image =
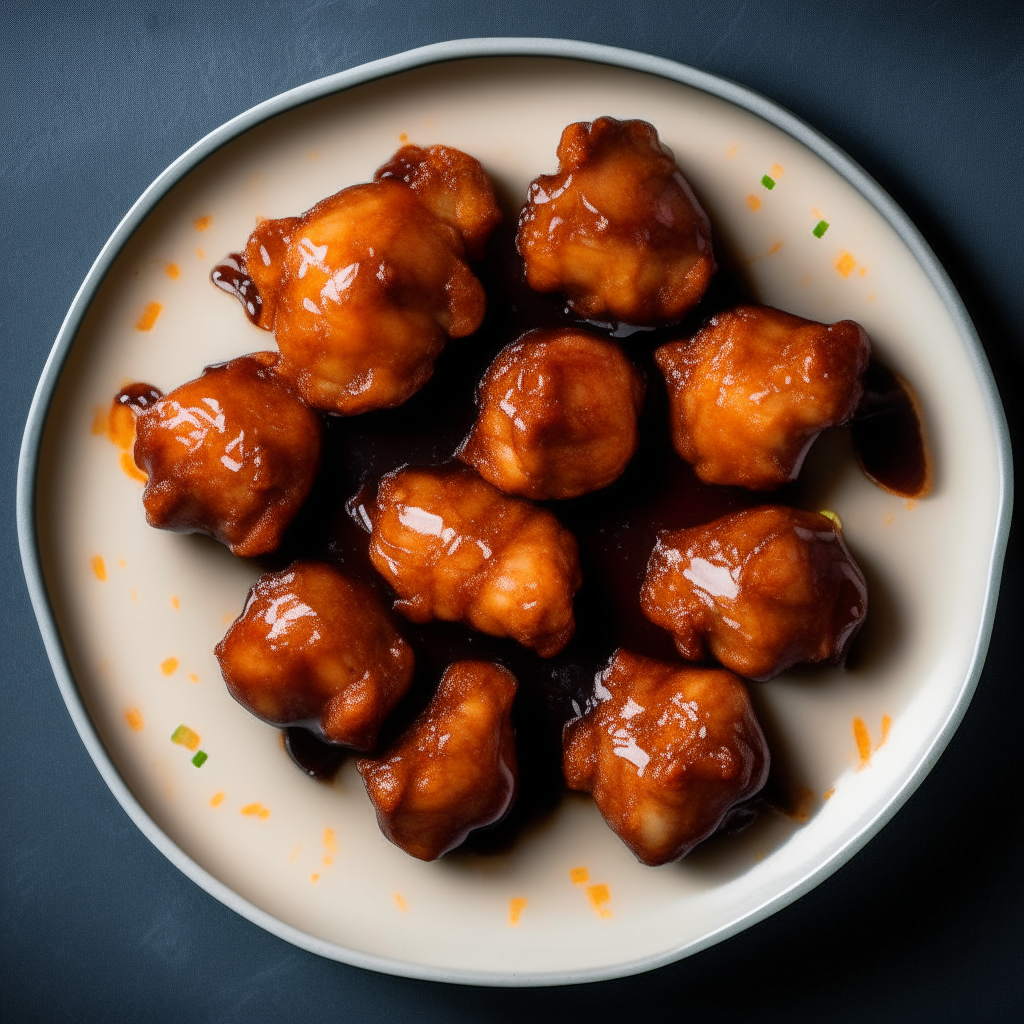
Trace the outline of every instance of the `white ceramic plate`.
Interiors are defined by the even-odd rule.
[[[816,133],[764,99],[729,83],[660,59],[584,44],[537,40],[479,40],[428,47],[313,83],[255,108],[196,145],[153,184],[111,238],[80,290],[44,372],[26,430],[19,486],[19,526],[27,578],[57,678],[81,736],[114,794],[148,837],[199,885],[252,921],[299,946],[349,963],[415,977],[489,984],[562,984],[628,974],[685,956],[763,918],[824,879],[875,833],[924,777],[964,713],[984,659],[1009,518],[1010,480],[1007,433],[989,370],[962,306],[937,262],[906,218],[864,173]],[[524,837],[510,854],[421,864],[385,842],[350,764],[331,787],[309,781],[289,764],[274,730],[255,720],[226,694],[211,649],[240,607],[257,570],[210,541],[152,531],[144,524],[139,485],[121,471],[117,448],[92,430],[95,415],[126,380],[145,380],[167,389],[196,376],[202,366],[270,344],[207,279],[213,263],[243,242],[257,218],[297,213],[346,184],[366,180],[406,136],[421,144],[444,142],[474,153],[509,195],[523,196],[532,176],[555,169],[554,147],[565,124],[605,114],[650,120],[673,150],[724,240],[744,258],[760,300],[818,320],[856,319],[865,325],[882,360],[913,382],[922,402],[935,468],[935,492],[915,505],[877,490],[857,471],[842,433],[816,448],[805,470],[809,505],[836,509],[873,588],[866,657],[858,670],[781,678],[758,689],[809,791],[806,822],[769,814],[740,836],[719,839],[679,865],[641,867],[603,823],[589,799],[568,798],[549,825]],[[170,735],[182,723],[197,733],[208,760],[198,769]],[[872,749],[864,764],[853,720],[861,720]]]

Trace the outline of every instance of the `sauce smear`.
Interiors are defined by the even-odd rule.
[[[259,324],[262,307],[262,299],[253,280],[245,270],[243,256],[238,251],[227,255],[224,260],[213,268],[210,275],[211,282],[222,290],[234,296],[241,303],[250,322],[255,325]]]
[[[864,395],[851,426],[852,438],[860,466],[867,477],[884,490],[906,498],[921,498],[931,490],[931,469],[918,402],[910,386],[892,371],[873,358],[864,376]]]

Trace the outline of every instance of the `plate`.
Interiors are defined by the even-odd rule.
[[[623,976],[679,959],[739,931],[797,898],[838,868],[890,818],[932,767],[963,715],[981,670],[991,626],[1011,507],[1010,445],[992,377],[966,313],[939,264],[904,214],[851,160],[798,119],[743,88],[669,61],[600,46],[549,40],[468,40],[423,48],[309,84],[255,107],[197,144],[153,183],[111,237],[77,295],[42,375],[26,428],[19,478],[19,533],[30,592],[58,684],[85,745],[117,799],[150,840],[198,885],[256,924],[305,949],[358,966],[412,977],[491,985],[563,984]],[[276,731],[251,717],[225,693],[211,649],[239,610],[258,570],[211,541],[150,530],[143,520],[140,489],[102,429],[102,411],[127,379],[170,388],[197,375],[201,367],[270,344],[208,280],[211,267],[245,240],[257,218],[294,214],[347,184],[366,180],[403,140],[454,145],[477,155],[506,196],[523,197],[530,178],[555,168],[554,148],[565,124],[605,114],[654,122],[708,210],[722,244],[739,260],[760,300],[817,320],[858,319],[882,360],[915,384],[934,462],[934,491],[920,502],[907,502],[873,487],[857,470],[842,430],[816,444],[805,470],[805,504],[840,512],[848,542],[869,577],[872,607],[857,668],[788,674],[757,688],[758,700],[805,791],[799,814],[765,814],[743,834],[716,838],[680,864],[641,867],[604,824],[590,800],[573,796],[506,854],[417,862],[383,840],[351,763],[331,787],[312,782],[290,765]]]

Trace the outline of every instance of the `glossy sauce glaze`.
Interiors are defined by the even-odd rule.
[[[239,301],[251,323],[259,326],[263,304],[263,300],[252,278],[244,268],[244,261],[241,253],[235,252],[229,254],[211,271],[210,278],[215,286],[232,295]]]
[[[899,496],[914,499],[925,496],[931,490],[932,474],[919,403],[909,384],[877,360],[872,359],[864,376],[864,395],[851,426],[855,450],[862,470],[876,485]]]
[[[678,661],[671,635],[645,618],[638,599],[647,564],[659,530],[688,528],[764,502],[764,496],[744,489],[703,484],[673,449],[668,417],[668,396],[652,352],[665,342],[694,334],[709,315],[751,300],[738,275],[720,268],[699,307],[679,324],[651,331],[584,321],[571,313],[560,296],[539,294],[526,287],[508,222],[489,239],[485,261],[476,269],[488,295],[488,315],[474,336],[452,342],[438,358],[433,378],[402,406],[346,418],[326,417],[321,470],[312,493],[276,552],[259,560],[266,569],[281,569],[297,558],[324,559],[376,589],[390,607],[396,596],[370,564],[368,549],[372,504],[380,477],[401,466],[439,466],[449,463],[476,419],[475,390],[498,351],[529,329],[583,327],[605,338],[616,338],[647,381],[636,453],[620,478],[607,488],[572,499],[543,502],[577,538],[584,583],[575,600],[576,631],[571,642],[556,656],[545,660],[511,640],[488,636],[455,623],[399,621],[399,628],[416,653],[416,673],[409,692],[382,728],[378,749],[387,747],[428,703],[448,665],[460,660],[491,660],[510,668],[520,685],[513,713],[519,753],[520,787],[516,803],[503,822],[471,834],[463,849],[479,852],[506,851],[524,830],[554,810],[563,797],[561,730],[592,693],[595,675],[618,647],[661,661]],[[764,794],[734,810],[723,830],[748,823],[767,799],[789,812],[800,788],[788,775],[785,757],[773,748],[773,773]],[[286,747],[297,765],[313,777],[329,780],[345,755],[298,729],[289,729]],[[792,501],[789,485],[771,493],[773,503]]]

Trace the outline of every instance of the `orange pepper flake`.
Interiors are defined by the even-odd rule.
[[[138,468],[134,461],[131,453],[127,451],[120,452],[119,463],[122,471],[133,480],[145,484],[148,480],[148,476],[145,472]]]
[[[408,910],[408,905],[402,896],[399,892],[395,892],[392,896],[397,907],[400,911],[405,912]]]
[[[571,882],[575,885],[582,885],[589,881],[590,874],[588,868],[584,866],[571,868],[569,874]]]
[[[199,678],[197,674],[193,672],[189,672],[188,677],[189,681],[194,684],[199,682]]]
[[[324,829],[322,840],[325,851],[322,860],[323,865],[328,866],[332,865],[339,849],[335,831],[329,827]]]
[[[176,610],[180,610],[180,600],[177,595],[172,595],[171,600],[170,598],[172,607]]]
[[[892,722],[891,716],[883,715],[881,719],[881,738],[878,745],[879,748],[886,742],[891,728]]]
[[[844,278],[848,278],[856,266],[856,261],[850,253],[844,251],[834,260],[834,266],[837,272]]]
[[[316,884],[320,879],[320,874],[315,872],[310,875],[310,884]]]
[[[127,564],[125,558],[118,558],[118,565],[121,570],[125,569]]]
[[[917,505],[917,501],[914,499],[910,499],[905,503],[905,507],[907,511],[912,511],[916,509]]]
[[[772,166],[769,172],[771,176],[775,178],[779,178],[784,175],[784,168],[776,162]]]
[[[760,198],[753,194],[749,194],[746,198],[746,203],[751,210],[755,212],[759,210],[762,204]]]
[[[211,226],[213,219],[211,215],[206,215],[198,217],[194,222],[194,226],[197,231],[204,232]]]
[[[143,332],[151,331],[155,325],[163,309],[162,303],[153,301],[147,304],[135,325],[136,330]]]
[[[609,888],[605,883],[592,885],[587,887],[586,891],[587,897],[594,911],[602,918],[609,918],[613,915],[607,905],[611,897]]]
[[[726,156],[728,159],[732,159],[736,157],[738,153],[739,149],[739,143],[734,143],[726,150]]]
[[[244,816],[253,817],[257,817],[261,820],[266,820],[270,815],[271,811],[259,802],[255,802],[245,805],[240,809],[240,813]]]
[[[399,134],[398,138],[401,143],[405,144],[409,142],[409,137],[407,133],[403,131]]]
[[[892,525],[895,521],[895,515],[891,512],[885,514],[882,520],[883,527],[887,527]]]
[[[196,732],[186,725],[180,724],[174,731],[171,736],[171,741],[176,744],[184,747],[190,751],[196,751],[201,741],[200,737]]]
[[[216,808],[225,800],[225,794],[223,791],[219,791],[210,798],[209,802],[210,806]]]
[[[197,257],[201,260],[205,260],[205,251],[201,248],[197,248],[195,251]]]
[[[176,671],[180,664],[179,659],[172,656],[164,660],[160,665],[161,670],[166,676],[170,676]]]
[[[835,793],[835,786],[827,790],[823,795],[823,800],[828,801]]]
[[[863,277],[867,276],[867,269],[865,266],[861,266],[858,270],[858,276]]]
[[[179,266],[175,263],[171,262],[165,265],[165,272],[168,277],[173,280],[179,279],[181,275],[181,271]]]
[[[860,761],[860,768],[865,767],[870,761],[872,745],[869,733],[865,723],[861,717],[855,717],[852,723],[852,727]]]
[[[120,448],[127,451],[133,448],[135,439],[135,419],[131,408],[118,402],[115,397],[106,415],[98,409],[94,420],[93,433],[105,433],[110,441]]]
[[[125,721],[133,731],[141,731],[144,727],[144,720],[141,711],[137,707],[133,707],[126,710],[124,714]]]
[[[107,581],[107,574],[105,562],[102,556],[96,554],[90,561],[91,569],[97,580],[102,581]]]
[[[509,910],[508,923],[510,927],[514,927],[518,926],[523,911],[527,905],[527,899],[520,897],[510,899],[509,906]]]
[[[768,255],[772,255],[780,251],[783,245],[782,241],[777,241],[770,247],[768,251]]]

